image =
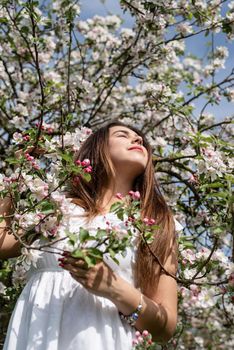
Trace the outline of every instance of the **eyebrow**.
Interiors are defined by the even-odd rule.
[[[118,130],[112,133],[113,136],[115,133],[122,132],[128,135],[130,134],[130,132],[126,130],[121,129],[119,130]],[[135,136],[141,137],[139,134],[135,133],[134,137]]]

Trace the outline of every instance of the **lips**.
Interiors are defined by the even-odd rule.
[[[129,150],[137,150],[143,152],[143,151],[142,147],[138,146],[132,146],[134,147],[130,147]]]

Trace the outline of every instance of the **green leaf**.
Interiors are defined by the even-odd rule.
[[[81,227],[79,231],[79,239],[81,243],[83,243],[90,237],[89,232],[89,231]]]
[[[19,160],[13,157],[8,157],[10,158],[7,158],[4,160],[10,164],[19,164],[20,163]]]
[[[223,186],[224,186],[224,184],[220,182],[213,182],[215,183],[205,184],[200,187],[201,189],[210,188],[219,188]]]
[[[154,235],[153,232],[147,231],[145,232],[144,233],[144,237],[148,244],[151,244],[152,243],[154,239]]]
[[[88,173],[83,173],[82,176],[85,180],[85,181],[90,182],[91,178],[91,175]]]
[[[190,248],[194,248],[194,244],[191,242],[183,242],[183,247],[186,249]]]
[[[84,251],[80,249],[77,249],[71,253],[71,256],[75,258],[77,258],[84,259],[85,257]]]
[[[212,193],[207,195],[206,198],[216,197],[225,198],[223,199],[228,199],[229,197],[229,193],[224,191],[219,191],[221,192]]]
[[[116,202],[115,203],[111,205],[110,212],[115,212],[123,206],[123,202],[118,202],[120,201]]]
[[[22,26],[20,29],[21,32],[25,34],[28,34],[29,32],[29,28],[26,26]]]
[[[88,256],[93,257],[96,259],[101,260],[103,259],[103,252],[96,248],[89,248],[88,251]]]
[[[46,213],[53,212],[54,210],[54,203],[51,202],[47,200],[46,201],[42,201],[40,204],[41,211],[44,213]]]
[[[67,152],[65,153],[61,153],[61,155],[62,159],[68,162],[70,162],[74,159],[73,158],[71,154],[72,153]]]
[[[103,229],[98,229],[100,230],[97,230],[96,236],[95,236],[97,240],[104,238],[107,234],[107,231]]]
[[[77,234],[71,233],[70,233],[67,235],[69,239],[69,243],[74,246],[76,243],[78,239],[78,238]]]
[[[96,258],[92,256],[85,256],[84,259],[87,264],[88,269],[89,268],[92,267],[96,265]]]
[[[124,220],[124,209],[122,208],[120,209],[119,209],[117,213],[117,217],[122,221]]]
[[[116,257],[116,252],[110,248],[109,250],[108,248],[108,252],[110,256],[115,263],[119,265],[119,261],[118,260]]]
[[[158,230],[160,227],[160,225],[154,225],[150,226],[151,230]]]

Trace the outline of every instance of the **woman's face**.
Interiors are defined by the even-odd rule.
[[[115,167],[117,174],[120,172],[126,172],[126,174],[130,172],[134,177],[138,176],[143,173],[146,167],[148,159],[148,153],[146,149],[143,145],[143,141],[141,137],[132,130],[126,127],[122,126],[114,126],[109,129],[109,151],[111,159]]]

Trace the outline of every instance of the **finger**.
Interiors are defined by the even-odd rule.
[[[71,264],[63,264],[62,268],[63,267],[66,270],[78,277],[86,277],[87,275],[87,270],[80,268]]]
[[[87,270],[87,264],[83,259],[79,259],[71,257],[66,257],[62,259],[62,260],[64,264],[67,263],[77,267],[79,267]]]
[[[74,274],[71,272],[70,274],[72,277],[73,278],[82,285],[85,286],[86,282],[86,279],[82,277],[79,277]]]

